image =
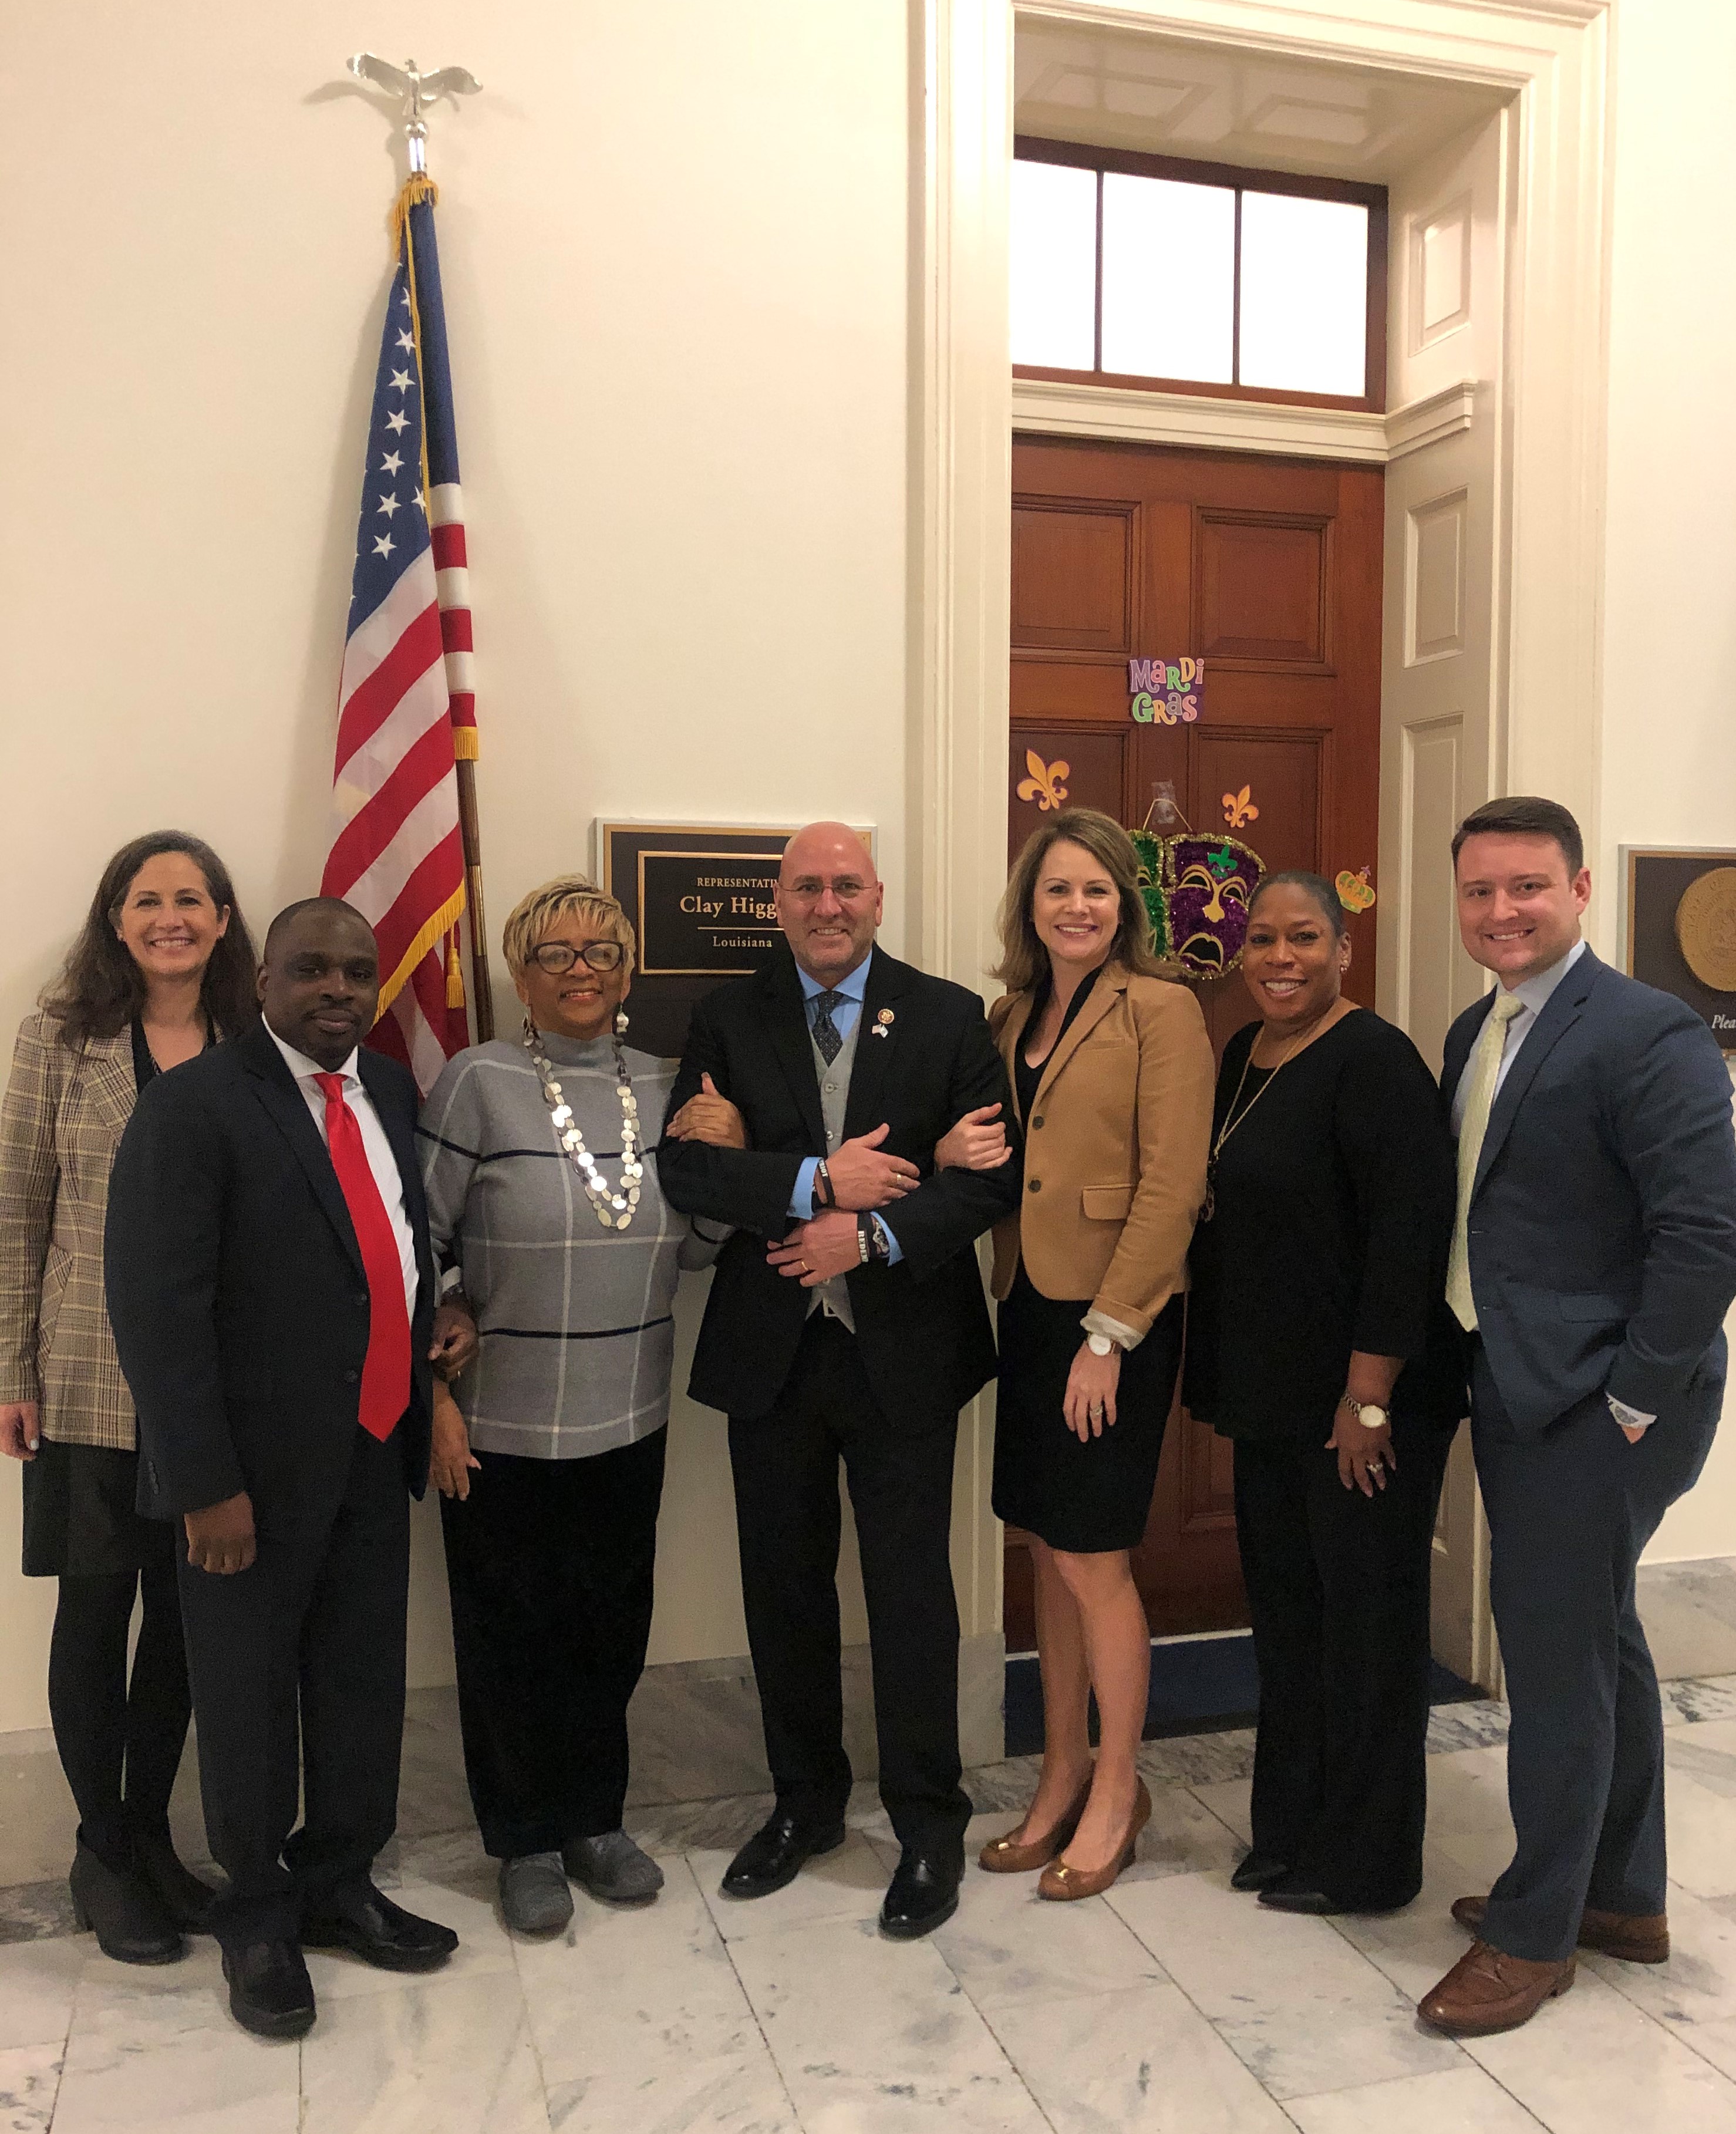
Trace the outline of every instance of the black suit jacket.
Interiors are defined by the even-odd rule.
[[[263,1023],[151,1082],[138,1100],[115,1159],[109,1186],[105,1246],[107,1301],[120,1362],[137,1407],[141,1451],[140,1509],[169,1518],[248,1492],[261,1527],[320,1522],[331,1516],[346,1485],[369,1334],[369,1298],[360,1251],[322,1135]],[[419,1496],[427,1485],[432,1411],[431,1336],[436,1288],[421,1176],[412,1141],[418,1101],[412,1077],[400,1064],[362,1049],[358,1068],[397,1157],[421,1276],[412,1323],[411,1403],[398,1428],[410,1488]]]
[[[883,1212],[904,1255],[898,1265],[859,1267],[846,1276],[861,1356],[878,1403],[890,1422],[930,1423],[939,1412],[955,1412],[996,1373],[995,1348],[973,1241],[1018,1205],[1021,1171],[1006,1072],[990,1036],[981,999],[960,986],[923,974],[876,949],[870,963],[846,1115],[845,1139],[890,1125],[884,1148],[918,1165],[922,1183]],[[787,951],[764,972],[721,986],[697,1004],[669,1114],[699,1089],[703,1072],[744,1113],[750,1145],[745,1151],[666,1140],[658,1153],[663,1191],[678,1209],[739,1228],[717,1262],[688,1388],[694,1399],[742,1417],[764,1414],[777,1399],[792,1366],[813,1294],[767,1263],[765,1243],[789,1231],[788,1205],[803,1159],[827,1153],[821,1098],[799,978]],[[995,1171],[933,1171],[933,1147],[964,1112],[999,1101],[1015,1148],[1011,1160]]]
[[[1468,1219],[1469,1272],[1485,1353],[1505,1407],[1521,1432],[1537,1432],[1585,1397],[1603,1391],[1666,1425],[1692,1381],[1725,1372],[1722,1323],[1736,1290],[1736,1136],[1733,1136],[1729,1073],[1704,1021],[1673,997],[1611,969],[1587,949],[1556,987],[1509,1066],[1485,1130]],[[1446,1038],[1442,1085],[1449,1106],[1492,1002],[1491,993],[1457,1018]]]

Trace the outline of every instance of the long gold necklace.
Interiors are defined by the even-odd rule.
[[[1260,1101],[1283,1068],[1314,1032],[1307,1032],[1293,1040],[1245,1107],[1237,1111],[1252,1062],[1254,1045],[1252,1040],[1224,1122],[1213,1142],[1208,1160],[1205,1194],[1198,1219],[1208,1223],[1215,1214],[1215,1181],[1219,1157],[1227,1141]]]
[[[629,1226],[640,1200],[643,1166],[639,1159],[639,1123],[637,1108],[622,1045],[618,1036],[614,1045],[618,1097],[622,1113],[622,1159],[621,1191],[612,1194],[585,1142],[551,1063],[539,1044],[538,1033],[527,1017],[524,1044],[537,1072],[557,1139],[581,1176],[586,1193],[604,1228],[624,1231]]]

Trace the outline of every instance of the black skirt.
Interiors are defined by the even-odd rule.
[[[23,1464],[23,1574],[27,1576],[127,1575],[157,1561],[175,1544],[172,1523],[144,1518],[136,1509],[138,1454],[133,1451],[65,1444],[43,1437],[35,1458]]]
[[[1035,1290],[1020,1263],[1010,1293],[999,1308],[1000,1367],[992,1507],[1001,1519],[1032,1533],[1050,1547],[1071,1553],[1104,1552],[1137,1547],[1145,1533],[1180,1357],[1184,1302],[1173,1297],[1136,1348],[1123,1354],[1116,1400],[1117,1422],[1083,1441],[1064,1422],[1063,1402],[1068,1374],[1084,1336],[1080,1323],[1091,1302],[1049,1299]]]

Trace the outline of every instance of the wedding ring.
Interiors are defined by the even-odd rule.
[[[798,1262],[799,1269],[804,1273],[811,1272],[810,1265],[804,1258]]]

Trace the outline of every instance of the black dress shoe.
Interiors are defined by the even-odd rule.
[[[791,1812],[779,1809],[738,1852],[721,1881],[721,1894],[734,1899],[745,1900],[765,1896],[790,1884],[808,1860],[831,1852],[843,1844],[847,1832],[841,1821],[817,1827],[806,1825]]]
[[[1231,1886],[1237,1890],[1245,1892],[1261,1890],[1286,1876],[1290,1871],[1288,1865],[1273,1855],[1261,1852],[1257,1848],[1249,1850],[1231,1875]]]
[[[182,1934],[210,1932],[210,1914],[219,1893],[186,1868],[176,1855],[168,1831],[134,1832],[133,1852],[137,1876],[153,1894],[164,1916]]]
[[[293,1941],[272,1938],[223,1948],[223,1972],[229,1984],[230,2011],[239,2024],[258,2036],[275,2040],[300,2039],[311,2029],[316,2013],[313,1989],[299,1948]]]
[[[154,1893],[136,1873],[119,1873],[81,1842],[78,1844],[69,1880],[75,1920],[80,1930],[94,1930],[102,1953],[115,1960],[137,1965],[157,1965],[176,1961],[186,1953],[180,1933],[166,1915]]]
[[[957,1910],[962,1863],[943,1862],[913,1847],[905,1847],[880,1913],[880,1929],[890,1938],[903,1939],[920,1938],[942,1924]]]
[[[1261,1907],[1292,1914],[1315,1916],[1337,1916],[1348,1909],[1316,1887],[1300,1885],[1290,1887],[1288,1878],[1261,1889],[1258,1900]]]
[[[301,1938],[305,1948],[341,1948],[377,1967],[396,1972],[425,1972],[442,1966],[458,1945],[458,1936],[451,1929],[403,1910],[370,1884],[354,1893],[333,1898],[304,1920]]]

